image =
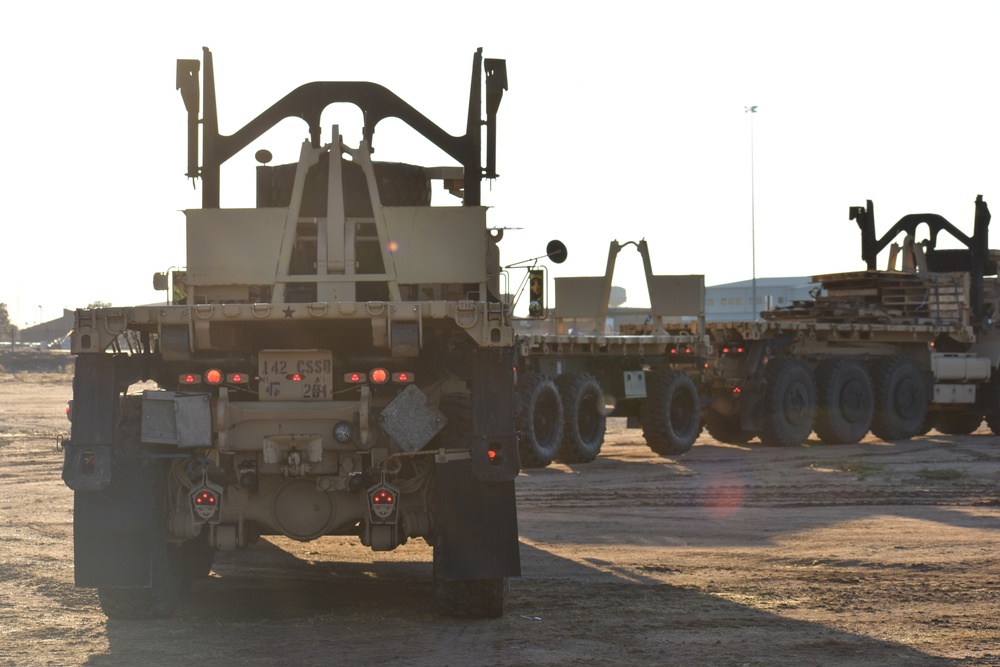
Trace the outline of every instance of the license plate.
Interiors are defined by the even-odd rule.
[[[306,401],[330,400],[333,374],[332,352],[321,350],[264,350],[259,353],[258,375],[260,379],[259,392],[259,400]]]

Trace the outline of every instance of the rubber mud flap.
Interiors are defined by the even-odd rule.
[[[520,575],[520,564],[514,482],[483,482],[473,477],[470,460],[435,464],[435,541],[436,559],[443,578],[451,580],[487,579]]]
[[[66,444],[64,448],[64,460],[62,478],[65,484],[74,491],[87,492],[94,492],[104,490],[110,485],[112,476],[112,447],[108,445],[101,445],[91,446]]]
[[[165,466],[148,459],[126,459],[117,462],[111,484],[104,490],[93,492],[76,491],[74,499],[74,542],[75,582],[78,587],[146,587],[150,585],[153,546],[164,531]]]

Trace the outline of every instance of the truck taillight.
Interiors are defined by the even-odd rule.
[[[412,384],[415,380],[415,374],[410,371],[404,371],[394,372],[390,374],[388,370],[383,368],[374,368],[369,373],[353,372],[348,372],[343,375],[343,381],[347,384],[364,384],[368,382],[375,384],[385,384],[391,382],[397,384]]]
[[[302,374],[297,373],[293,373],[286,376],[288,380],[295,382],[301,382],[304,377]]]
[[[225,374],[220,369],[209,369],[204,374],[192,373],[184,373],[179,376],[178,383],[182,385],[198,385],[202,383],[215,386],[224,384],[248,384],[250,380],[250,374],[239,372]]]

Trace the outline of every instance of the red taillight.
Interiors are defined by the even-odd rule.
[[[245,374],[241,373],[232,373],[227,375],[227,382],[234,384],[246,384],[249,380],[249,376]]]
[[[303,375],[298,373],[294,373],[287,376],[287,380],[288,379],[294,382],[301,382],[303,379]]]
[[[732,390],[733,395],[737,395],[741,394],[741,388],[739,387],[734,387]]]
[[[389,374],[385,369],[377,368],[372,370],[370,374],[370,378],[371,382],[377,384],[381,384],[386,383],[389,379]]]
[[[179,383],[188,385],[201,384],[201,376],[198,374],[186,373],[188,374],[181,374],[179,377]]]
[[[349,384],[361,384],[365,382],[367,378],[366,374],[362,373],[354,372],[350,372],[344,374],[344,381]]]
[[[194,496],[193,501],[196,506],[205,507],[215,507],[218,503],[218,498],[212,491],[204,490]]]
[[[722,349],[722,353],[724,354],[728,354],[730,353],[730,349],[729,347],[725,347]]]
[[[372,502],[375,504],[390,505],[395,502],[395,497],[388,489],[379,489],[372,495]]]
[[[216,369],[211,369],[206,372],[204,377],[207,384],[213,385],[217,385],[221,383],[223,378],[223,375],[220,370]]]
[[[414,377],[412,373],[403,371],[405,372],[398,372],[392,374],[392,381],[395,383],[411,383],[414,381]]]

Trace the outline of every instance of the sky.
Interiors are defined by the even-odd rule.
[[[503,265],[542,255],[549,239],[561,239],[569,249],[567,262],[549,266],[551,276],[603,275],[609,243],[647,240],[657,274],[704,274],[708,286],[756,277],[801,276],[863,269],[858,229],[847,209],[873,199],[879,235],[906,213],[938,213],[971,234],[975,196],[1000,205],[999,53],[1000,3],[986,1],[684,2],[412,2],[346,3],[287,0],[281,3],[175,0],[171,2],[21,2],[5,8],[0,34],[4,86],[0,135],[3,205],[0,297],[17,326],[28,326],[97,301],[123,306],[161,302],[151,274],[185,264],[184,209],[200,207],[200,184],[186,180],[186,115],[175,81],[176,59],[200,59],[204,45],[214,54],[220,130],[228,135],[298,85],[317,80],[362,80],[383,84],[451,134],[463,133],[473,52],[507,60],[508,88],[498,113],[498,179],[483,184],[490,226],[508,228],[500,247]],[[287,120],[222,169],[222,206],[253,206],[253,151],[268,147],[277,163],[294,160],[307,126]],[[391,119],[375,130],[375,159],[444,166],[453,162]],[[648,305],[639,255],[628,248],[619,255],[614,284],[627,288],[628,306]],[[327,113],[322,127],[338,123],[348,144],[357,145],[361,120],[357,113],[335,118]],[[451,203],[449,195],[435,189],[435,203]]]

